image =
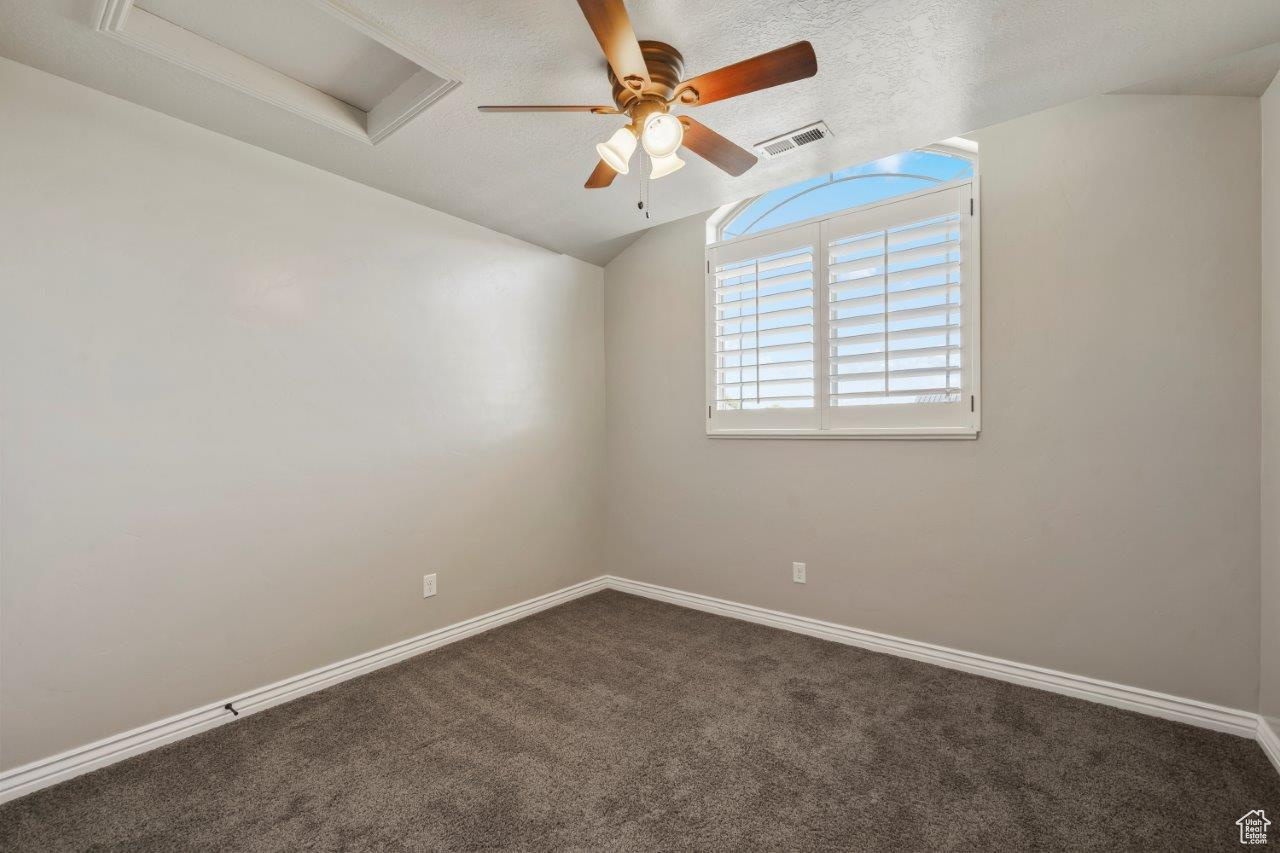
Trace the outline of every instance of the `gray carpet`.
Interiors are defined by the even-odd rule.
[[[1239,849],[1234,820],[1256,807],[1280,816],[1280,779],[1252,741],[606,591],[291,702],[0,807],[0,848],[6,851],[101,850],[875,850],[999,850],[1036,849],[1177,850]]]

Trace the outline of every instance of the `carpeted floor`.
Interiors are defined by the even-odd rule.
[[[772,850],[1006,850],[1029,849],[1186,850],[1239,849],[1235,820],[1255,807],[1280,815],[1280,780],[1255,742],[612,592],[605,591],[0,806],[0,849],[7,851],[102,850]]]

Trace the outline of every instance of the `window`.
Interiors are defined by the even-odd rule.
[[[787,186],[729,208],[713,240],[727,240],[762,232],[776,227],[843,211],[955,181],[974,178],[974,163],[968,156],[955,149],[940,146],[934,149],[910,151]]]
[[[975,437],[979,429],[978,368],[978,218],[975,164],[968,149],[940,148],[911,152],[787,187],[721,210],[711,223],[707,262],[708,434],[715,436],[886,437]]]

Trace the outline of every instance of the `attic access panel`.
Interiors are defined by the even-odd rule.
[[[458,84],[459,80],[413,46],[343,6],[338,0],[218,0],[101,0],[96,29],[119,40],[356,139],[376,145]]]

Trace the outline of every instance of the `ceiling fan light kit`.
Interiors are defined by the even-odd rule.
[[[577,0],[607,59],[614,106],[579,105],[480,106],[482,112],[522,112],[531,111],[574,112],[628,116],[630,123],[596,146],[600,161],[584,186],[590,189],[608,187],[618,174],[629,174],[629,163],[638,142],[653,161],[650,177],[656,179],[670,174],[686,164],[676,153],[683,146],[733,176],[741,175],[757,163],[756,156],[688,116],[670,114],[671,104],[694,107],[815,76],[818,68],[811,43],[803,41],[687,80],[683,79],[684,61],[679,51],[668,43],[636,40],[623,0]]]
[[[625,175],[629,172],[629,161],[636,148],[637,140],[633,131],[628,126],[618,129],[606,142],[597,144],[596,149],[601,159],[605,163],[617,173]]]
[[[655,158],[664,158],[674,155],[683,142],[683,127],[677,119],[668,113],[655,112],[646,119],[642,134],[642,140],[646,153]]]
[[[657,179],[668,175],[680,169],[685,165],[685,161],[679,158],[676,154],[672,153],[663,157],[654,157],[650,177],[652,179]]]

